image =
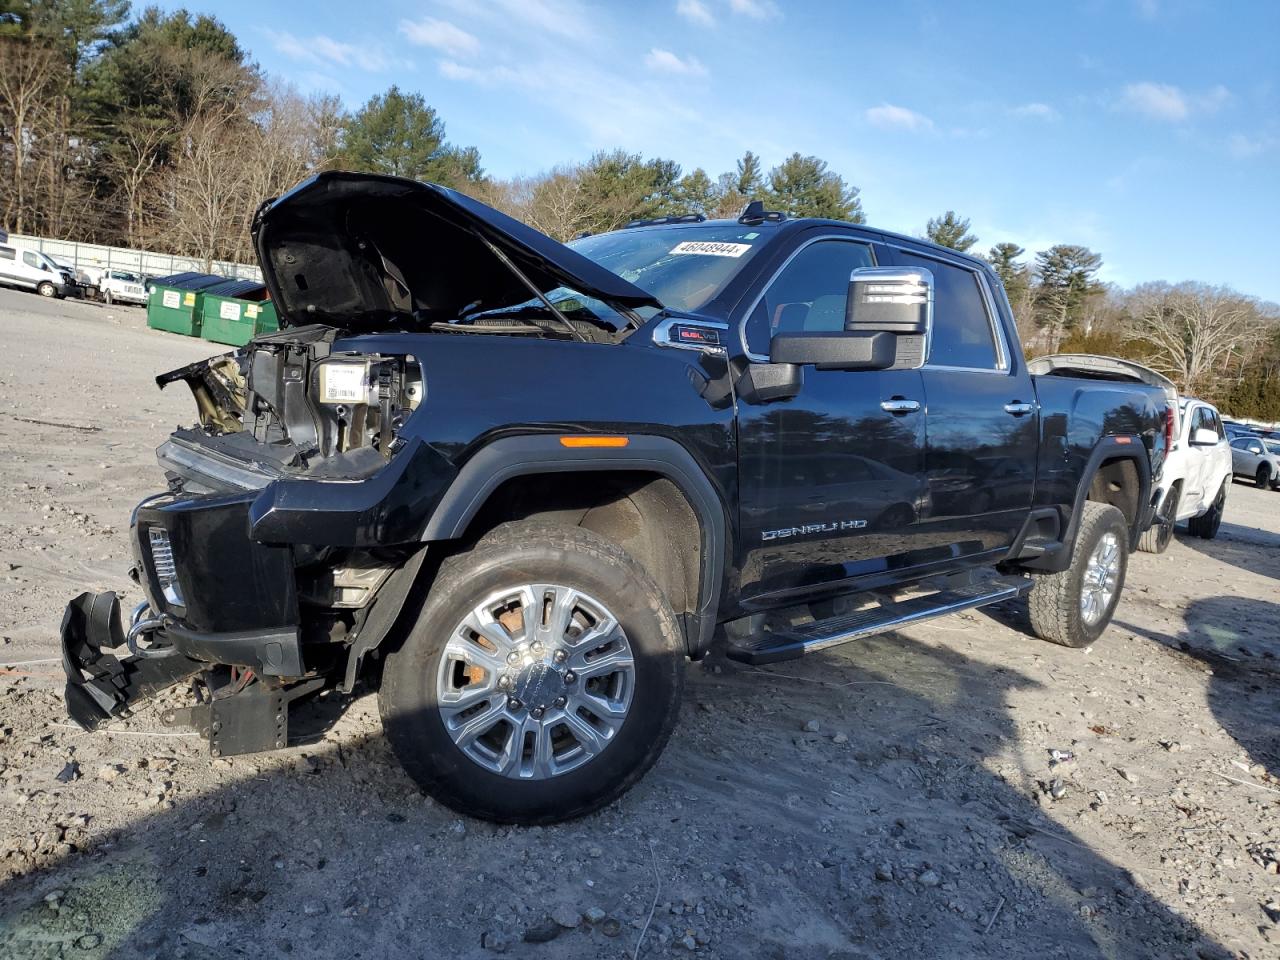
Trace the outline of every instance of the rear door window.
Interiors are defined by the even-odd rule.
[[[0,246],[0,258],[10,260],[15,260],[16,256],[16,251],[12,248]]]
[[[992,319],[976,271],[900,250],[897,254],[903,265],[922,267],[931,271],[934,278],[934,318],[927,361],[930,365],[988,370],[994,370],[1000,367]]]

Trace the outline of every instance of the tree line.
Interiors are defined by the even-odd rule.
[[[332,95],[304,96],[252,62],[234,34],[212,15],[147,8],[132,16],[127,0],[0,0],[0,203],[4,226],[13,232],[143,248],[203,258],[252,261],[249,228],[256,206],[319,169],[338,168],[384,173],[441,183],[477,197],[560,240],[616,228],[632,220],[671,216],[733,217],[753,198],[790,215],[866,222],[860,191],[819,157],[794,153],[768,170],[753,151],[719,175],[616,148],[529,176],[501,179],[486,174],[478,148],[449,142],[444,121],[420,94],[392,87],[351,111]],[[1002,279],[1029,354],[1066,351],[1110,353],[1146,362],[1235,415],[1280,420],[1280,322],[1276,307],[1224,288],[1155,282],[1124,291],[1098,281],[1102,256],[1084,246],[1063,243],[1030,255],[1017,244],[1002,240],[982,254]],[[969,253],[979,244],[968,220],[949,210],[925,224],[924,238]]]

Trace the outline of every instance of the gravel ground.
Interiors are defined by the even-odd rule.
[[[130,605],[141,597],[128,579],[127,511],[160,482],[151,451],[174,425],[194,418],[185,389],[155,390],[154,374],[214,352],[202,342],[146,331],[140,309],[42,301],[30,294],[0,290],[0,463],[6,495],[0,515],[0,957],[601,957],[692,955],[731,958],[1280,957],[1280,605],[1280,495],[1235,484],[1218,541],[1179,537],[1164,556],[1134,555],[1117,621],[1092,650],[1063,650],[1028,637],[1024,603],[960,615],[777,667],[750,670],[716,657],[692,666],[679,728],[660,763],[638,787],[603,813],[557,828],[511,829],[463,819],[423,797],[391,759],[371,696],[356,699],[324,738],[272,754],[213,761],[197,737],[163,729],[154,706],[94,736],[68,726],[61,708],[56,632],[63,603],[82,589],[117,589]]]

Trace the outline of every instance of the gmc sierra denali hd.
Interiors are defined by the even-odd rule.
[[[376,686],[386,735],[407,771],[432,796],[469,816],[537,824],[579,816],[618,798],[655,762],[675,724],[686,662],[723,643],[727,656],[752,665],[775,662],[959,610],[1027,594],[1032,626],[1042,639],[1080,648],[1100,637],[1120,599],[1128,553],[1148,524],[1171,421],[1160,389],[1064,372],[1030,376],[1000,282],[982,259],[851,223],[783,217],[751,202],[738,220],[660,219],[562,244],[470,198],[442,187],[390,177],[328,172],[261,206],[253,225],[256,250],[283,328],[237,351],[158,376],[159,386],[184,381],[194,393],[199,423],[176,431],[157,450],[168,488],[137,505],[131,521],[136,578],[148,599],[122,624],[116,594],[82,594],[69,604],[61,627],[69,714],[90,730],[170,685],[191,683],[192,704],[167,716],[204,732],[215,756],[285,747],[291,703],[311,694],[350,695],[360,682]]]

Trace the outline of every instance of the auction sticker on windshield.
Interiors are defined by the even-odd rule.
[[[697,241],[687,241],[677,244],[669,253],[673,254],[695,254],[728,257],[736,258],[751,250],[751,245],[731,242]]]

